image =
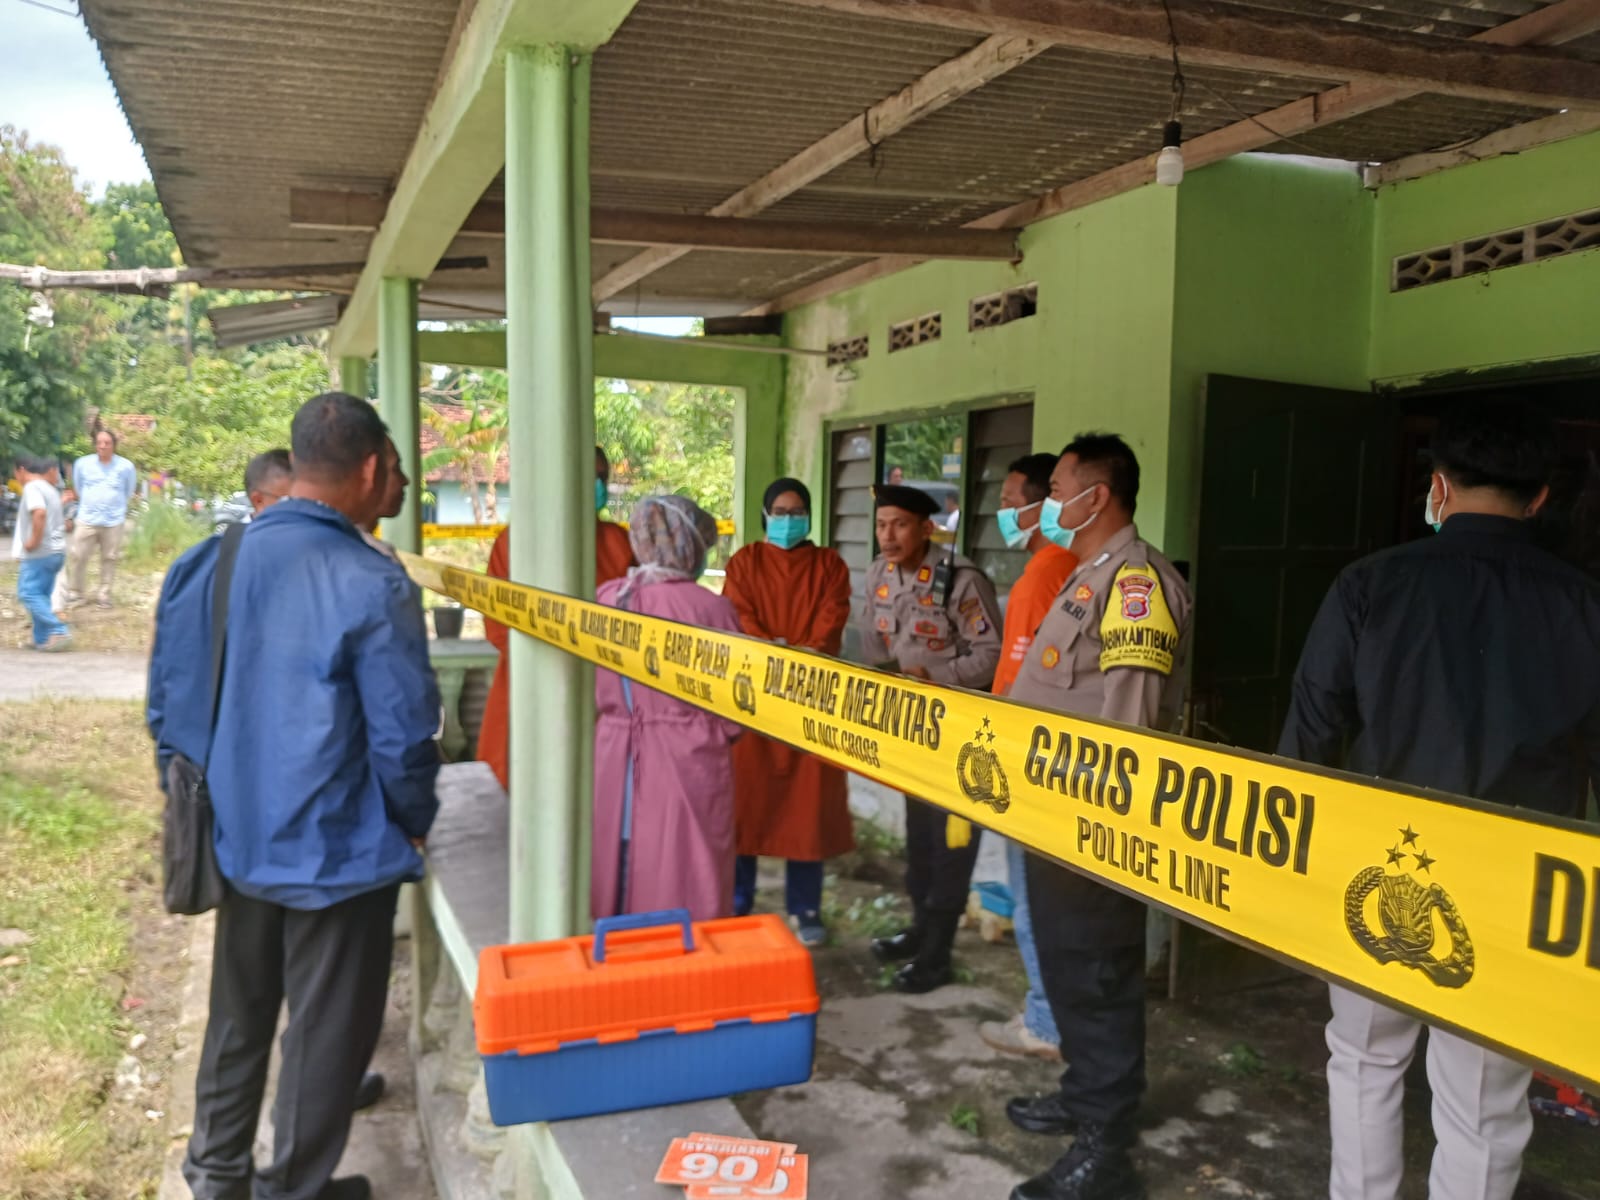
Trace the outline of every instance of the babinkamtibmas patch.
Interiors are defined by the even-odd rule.
[[[1102,649],[1099,662],[1102,671],[1125,667],[1141,668],[1169,675],[1173,669],[1178,641],[1177,629],[1164,597],[1157,572],[1151,567],[1126,564],[1119,569],[1100,626]]]

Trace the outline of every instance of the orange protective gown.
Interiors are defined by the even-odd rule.
[[[737,850],[739,855],[763,855],[807,861],[822,860],[850,851],[854,846],[845,772],[814,757],[749,732],[733,746]],[[764,542],[741,548],[729,562],[723,595],[734,604],[746,634],[771,641],[782,639],[789,645],[837,656],[850,611],[850,575],[838,552],[806,542],[788,551]]]
[[[509,788],[509,631],[503,624],[485,618],[485,635],[499,652],[499,658],[486,702],[478,742],[478,758],[489,764],[503,788]],[[599,520],[596,532],[596,587],[626,574],[634,560],[627,530],[614,523]],[[490,576],[509,579],[509,552],[508,531],[503,530],[493,542],[487,570]]]

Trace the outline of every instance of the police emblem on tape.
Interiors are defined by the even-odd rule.
[[[661,673],[658,646],[652,641],[645,651],[645,669],[650,676],[659,678]]]
[[[1400,840],[1387,851],[1388,867],[1398,868],[1393,874],[1384,866],[1370,866],[1357,873],[1345,890],[1345,923],[1356,944],[1380,965],[1395,962],[1422,972],[1436,987],[1461,988],[1471,980],[1475,969],[1475,951],[1464,920],[1451,896],[1437,883],[1422,884],[1416,876],[1421,872],[1429,873],[1437,861],[1418,845],[1418,835],[1409,827],[1400,831]],[[1448,944],[1441,946],[1438,931],[1442,926]],[[1409,859],[1415,863],[1408,871],[1405,861]]]
[[[741,711],[752,715],[756,714],[756,691],[750,669],[750,660],[746,657],[740,671],[733,680],[733,694],[736,707]]]
[[[974,738],[961,747],[957,762],[957,779],[963,794],[975,804],[986,804],[997,813],[1003,813],[1008,809],[1010,802],[1008,781],[998,755],[992,747],[996,739],[989,718],[985,717]]]

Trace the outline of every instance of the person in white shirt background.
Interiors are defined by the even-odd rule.
[[[14,473],[21,487],[19,508],[13,536],[12,556],[19,560],[17,596],[33,619],[33,648],[52,652],[64,649],[71,643],[71,632],[52,610],[51,593],[65,560],[65,523],[61,498],[58,488],[59,469],[55,461],[25,454],[18,457]]]
[[[69,602],[81,603],[85,594],[90,559],[98,552],[100,559],[100,584],[97,600],[99,607],[110,608],[112,603],[111,589],[124,535],[129,505],[137,489],[137,473],[131,461],[118,455],[116,435],[107,428],[95,433],[95,453],[78,459],[74,466],[72,482],[78,496],[79,506],[72,542]]]

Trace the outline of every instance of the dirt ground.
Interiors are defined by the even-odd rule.
[[[839,1168],[852,1163],[834,1182],[859,1186],[875,1172],[880,1180],[854,1195],[1005,1197],[1008,1183],[1044,1168],[1065,1148],[1063,1140],[1023,1134],[1003,1114],[1007,1098],[1051,1089],[1061,1069],[1041,1061],[995,1055],[976,1035],[979,1021],[1007,1019],[1019,1009],[1026,981],[1012,943],[986,944],[974,929],[962,929],[957,946],[958,983],[925,997],[898,997],[868,950],[869,937],[898,925],[904,915],[894,884],[899,863],[882,843],[842,863],[838,879],[830,878],[827,916],[834,939],[814,956],[824,1005],[814,1080],[805,1087],[749,1096],[739,1103],[748,1122],[764,1136],[801,1143]],[[1148,1036],[1149,1087],[1138,1159],[1153,1200],[1232,1196],[1302,1200],[1327,1193],[1328,1147],[1323,1025],[1328,1014],[1325,987],[1296,976],[1285,982],[1183,1002],[1166,1001],[1164,980],[1152,984]],[[1600,1129],[1540,1116],[1517,1200],[1600,1200]],[[1402,1200],[1424,1200],[1432,1141],[1426,1080],[1420,1057],[1408,1083],[1406,1144],[1408,1169]],[[775,863],[763,863],[762,908],[782,909],[781,877]],[[884,1142],[868,1162],[861,1141]]]

